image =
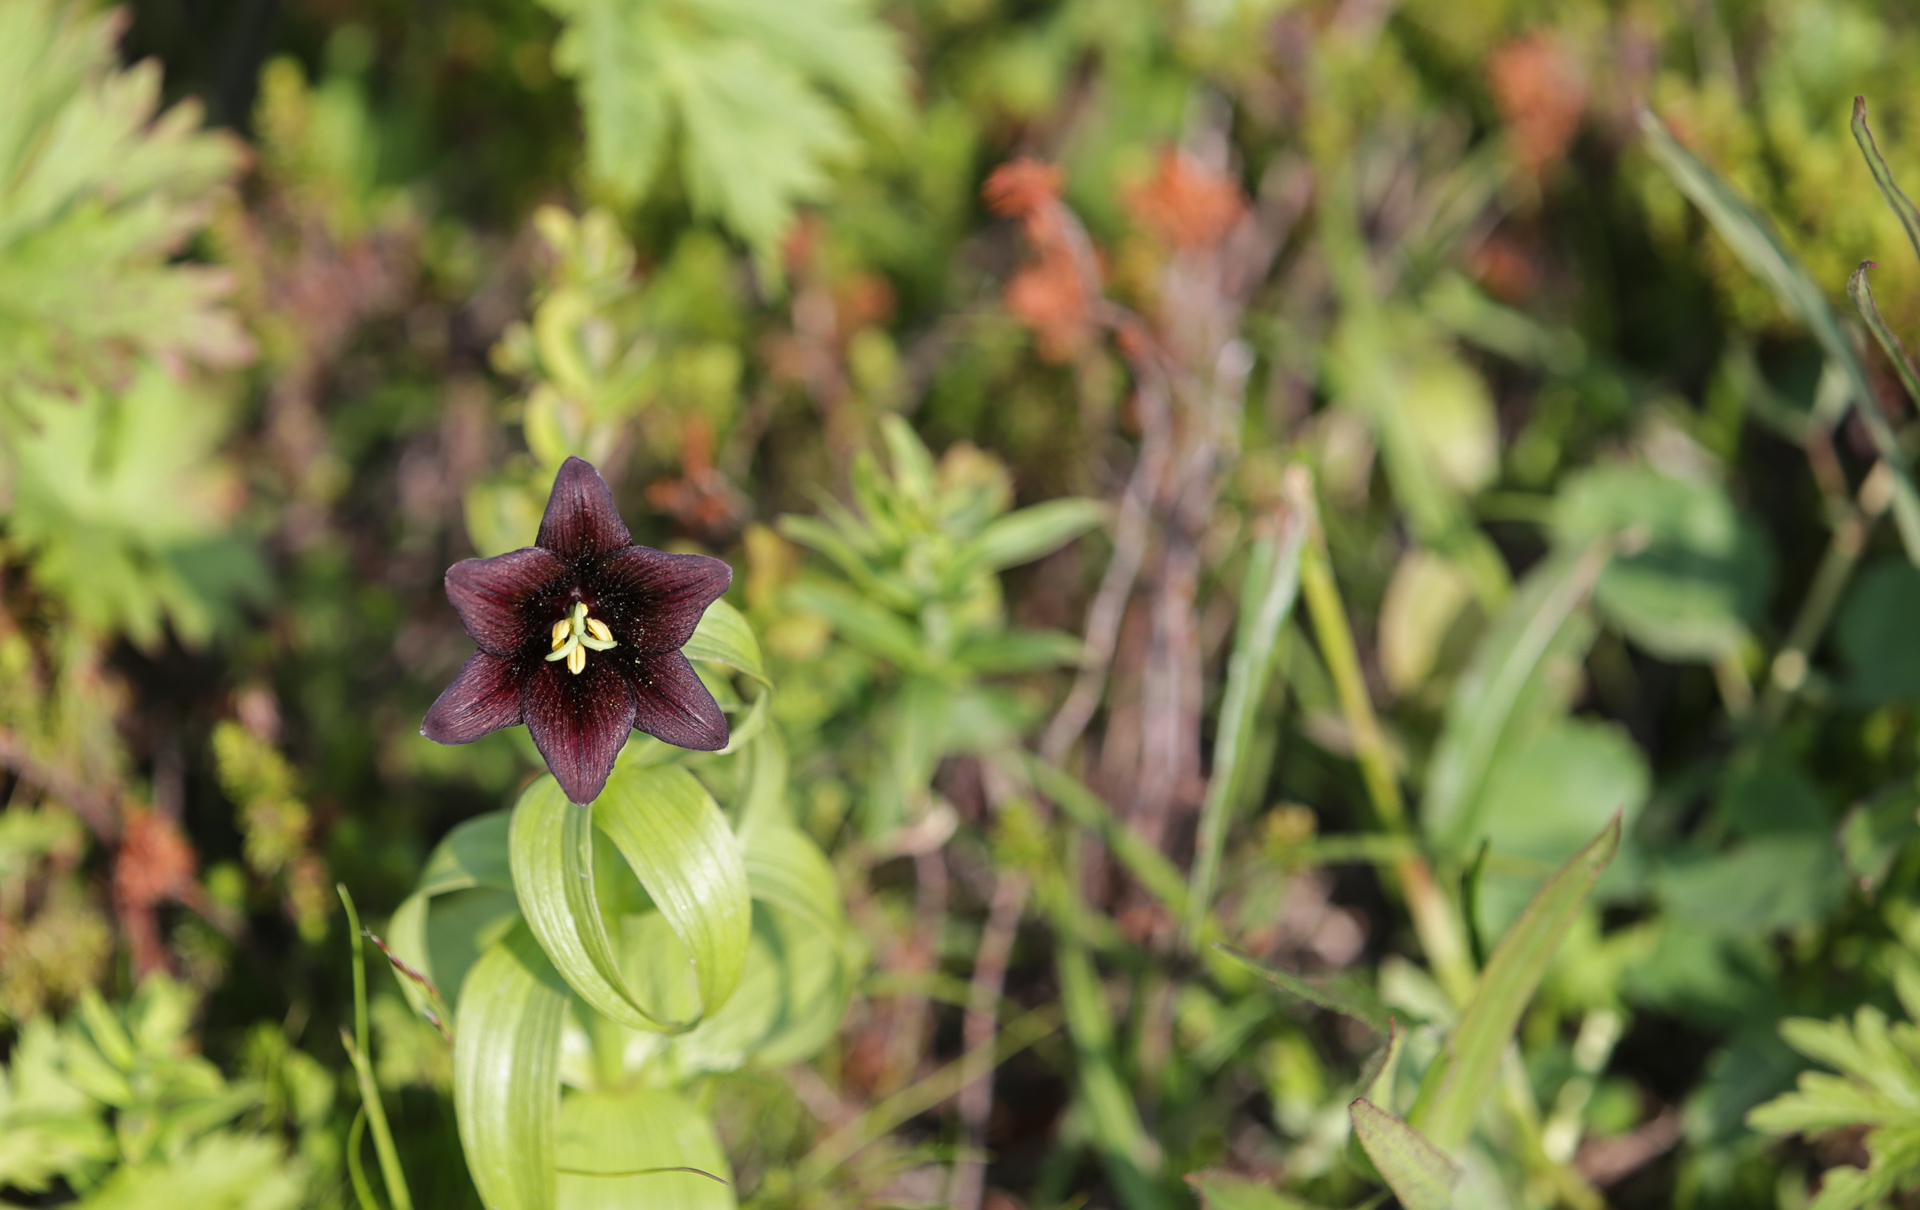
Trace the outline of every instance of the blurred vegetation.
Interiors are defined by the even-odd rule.
[[[1856,1208],[1914,1205],[1920,1162],[1920,506],[1907,465],[1920,440],[1903,340],[1919,338],[1920,116],[1904,87],[1920,16],[1888,0],[477,0],[431,7],[376,0],[0,0],[0,995],[0,1205],[219,1208],[881,1207],[1287,1210],[1300,1207]],[[418,721],[472,648],[441,588],[447,565],[529,544],[556,470],[576,454],[602,470],[639,542],[726,558],[735,586],[691,646],[739,741],[722,755],[678,754],[637,736],[595,812],[569,815],[518,728],[454,749],[426,742]],[[676,899],[672,821],[721,872]],[[349,887],[377,948],[354,931],[334,885]]]

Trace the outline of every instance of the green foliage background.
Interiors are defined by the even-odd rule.
[[[169,1207],[1178,1207],[1862,1207],[1911,1205],[1920,1172],[1920,518],[1905,467],[1920,441],[1900,340],[1920,338],[1920,242],[1848,126],[1859,95],[1891,180],[1920,189],[1919,16],[1886,0],[1402,0],[320,0],[0,1],[0,1204]],[[600,804],[561,804],[521,730],[446,749],[418,736],[419,718],[471,649],[440,587],[450,562],[528,544],[557,467],[576,454],[603,470],[638,541],[727,558],[736,586],[690,649],[735,724],[735,750],[690,757],[637,737]],[[398,963],[353,939],[336,883]]]

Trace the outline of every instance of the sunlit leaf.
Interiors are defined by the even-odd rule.
[[[1405,1210],[1453,1210],[1453,1191],[1462,1173],[1449,1158],[1411,1126],[1364,1098],[1352,1102],[1350,1113],[1355,1134],[1368,1155]]]
[[[556,1204],[556,1124],[559,1113],[559,1047],[570,994],[528,930],[515,930],[483,955],[469,976],[457,1012],[454,1076],[454,1101],[460,1137],[474,1183],[489,1210],[553,1210]]]
[[[716,217],[756,249],[769,264],[797,203],[824,195],[830,165],[850,160],[857,148],[845,106],[889,122],[905,113],[904,66],[890,30],[854,0],[545,0],[566,26],[553,54],[557,68],[579,81],[586,120],[588,161],[596,177],[617,197],[633,202],[646,194],[669,147],[678,149],[680,174],[696,210]]]
[[[1440,1149],[1450,1152],[1464,1144],[1497,1079],[1501,1060],[1524,1010],[1596,882],[1617,851],[1622,833],[1615,819],[1544,886],[1494,952],[1479,979],[1477,989],[1440,1054],[1428,1071],[1409,1121]]]
[[[749,890],[737,843],[724,815],[690,774],[678,767],[617,768],[604,791],[591,807],[570,803],[550,777],[537,780],[522,797],[514,812],[511,842],[516,887],[530,927],[569,984],[598,1011],[632,1028],[682,1028],[690,1022],[669,1020],[626,981],[617,947],[601,914],[593,856],[596,828],[607,833],[686,948],[697,974],[704,1012],[716,1011],[732,991],[744,962],[750,924]]]
[[[558,1210],[627,1210],[640,1205],[652,1210],[729,1210],[737,1204],[730,1184],[731,1170],[711,1123],[701,1111],[674,1092],[660,1089],[635,1089],[620,1093],[592,1093],[567,1096],[561,1107],[558,1138],[559,1160]],[[662,1170],[691,1167],[712,1175]]]
[[[735,669],[766,685],[771,685],[762,663],[760,649],[751,627],[740,612],[723,600],[716,600],[705,611],[692,637],[682,650],[689,659],[713,662]]]
[[[963,548],[957,559],[958,565],[996,570],[1031,562],[1101,524],[1106,517],[1107,507],[1096,500],[1061,499],[1030,507],[997,519]]]

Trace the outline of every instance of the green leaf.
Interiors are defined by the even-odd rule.
[[[1187,1174],[1184,1179],[1199,1195],[1203,1210],[1320,1210],[1316,1206],[1276,1191],[1265,1183],[1222,1171],[1203,1170]]]
[[[0,7],[0,78],[8,81],[8,101],[0,115],[0,297],[8,300],[0,322],[0,403],[15,402],[15,390],[29,383],[59,389],[109,381],[136,355],[217,365],[245,360],[250,344],[223,300],[231,285],[227,273],[174,260],[183,243],[204,224],[215,197],[242,164],[243,148],[228,135],[201,132],[199,106],[187,102],[159,115],[163,76],[157,60],[119,70],[121,23],[112,13],[45,0],[26,0]]]
[[[1892,870],[1895,860],[1920,838],[1920,789],[1910,779],[1885,789],[1866,802],[1857,804],[1847,812],[1838,834],[1840,856],[1849,874],[1860,888],[1870,894],[1878,891]]]
[[[1476,925],[1488,940],[1503,935],[1547,876],[1617,815],[1629,828],[1648,798],[1651,778],[1644,755],[1621,726],[1576,719],[1556,719],[1502,752],[1488,776],[1480,817],[1480,831],[1495,858],[1521,858],[1540,867],[1537,875],[1517,872],[1499,862],[1485,872],[1480,885]]]
[[[556,68],[578,81],[586,120],[588,164],[596,177],[617,197],[632,203],[644,196],[668,147],[678,145],[682,178],[696,212],[716,217],[751,245],[769,270],[797,203],[826,194],[829,164],[852,158],[857,146],[843,106],[848,103],[882,121],[894,122],[906,113],[905,66],[891,31],[855,0],[545,0],[565,25],[554,54]]]
[[[1082,499],[1060,499],[1023,509],[993,521],[978,535],[962,547],[956,558],[957,565],[998,570],[1030,562],[1057,549],[1073,539],[1103,523],[1107,513],[1106,505],[1098,501]]]
[[[237,624],[237,606],[265,592],[265,570],[251,546],[228,533],[242,489],[234,469],[217,456],[232,422],[227,406],[205,381],[184,380],[156,363],[143,361],[117,396],[86,386],[70,399],[27,393],[35,401],[31,423],[14,430],[14,421],[0,415],[0,497],[10,496],[7,543],[28,553],[38,585],[62,597],[77,618],[98,630],[123,632],[136,644],[149,649],[161,642],[166,624],[187,644],[202,644],[223,626]]]
[[[1481,831],[1480,817],[1487,780],[1503,747],[1515,745],[1540,724],[1559,715],[1565,707],[1561,668],[1579,664],[1594,632],[1581,607],[1605,568],[1609,552],[1606,543],[1598,543],[1577,554],[1559,553],[1531,572],[1490,627],[1449,699],[1444,724],[1431,761],[1422,808],[1422,824],[1438,846],[1447,853],[1465,853]]]
[[[758,644],[750,625],[742,614],[724,600],[716,600],[707,609],[690,640],[682,650],[689,659],[717,663],[734,669],[769,687],[771,683],[764,669]]]
[[[1355,1133],[1367,1154],[1405,1210],[1453,1210],[1453,1192],[1462,1172],[1449,1158],[1411,1126],[1362,1097],[1351,1104],[1350,1115]]]
[[[1634,643],[1669,660],[1709,660],[1732,652],[1746,639],[1748,623],[1762,616],[1770,593],[1771,561],[1763,538],[1717,485],[1678,479],[1643,466],[1611,465],[1591,468],[1569,477],[1554,500],[1554,539],[1566,549],[1579,550],[1600,539],[1621,538],[1621,546],[1601,576],[1594,595],[1597,605]]]
[[[1079,664],[1084,652],[1084,641],[1067,632],[1034,630],[1009,630],[968,639],[955,655],[955,662],[968,669],[985,674],[1017,673]]]
[[[736,1205],[727,1158],[706,1115],[676,1093],[662,1089],[635,1089],[619,1093],[590,1093],[567,1096],[560,1110],[558,1210],[625,1210],[641,1205],[650,1210],[731,1210]],[[712,1176],[662,1169],[695,1168]]]
[[[1751,935],[1825,920],[1845,896],[1846,874],[1830,835],[1819,833],[1780,833],[1743,841],[1720,855],[1679,854],[1671,858],[1657,871],[1654,884],[1668,912],[1686,920],[1690,927],[1732,935]]]
[[[1542,888],[1495,950],[1453,1032],[1426,1075],[1410,1121],[1443,1150],[1454,1151],[1466,1142],[1476,1117],[1493,1090],[1502,1057],[1527,1004],[1598,879],[1618,850],[1622,832],[1617,818],[1576,855]]]
[[[616,769],[600,797],[590,807],[571,803],[550,778],[539,779],[524,793],[514,812],[511,839],[515,883],[528,924],[569,985],[600,1013],[635,1029],[684,1029],[693,1022],[668,1020],[630,987],[601,913],[593,860],[595,826],[612,840],[686,949],[697,975],[703,1013],[714,1013],[732,992],[745,959],[751,918],[748,884],[737,841],[717,805],[693,777],[678,766]]]
[[[930,671],[930,660],[922,645],[921,636],[897,615],[834,584],[804,581],[788,589],[787,600],[793,608],[817,614],[826,619],[845,642],[907,671]]]
[[[463,821],[444,837],[431,853],[415,888],[415,894],[430,896],[477,886],[512,892],[513,883],[509,851],[510,811],[503,810],[488,813]]]
[[[1302,518],[1290,515],[1280,531],[1258,542],[1241,595],[1239,628],[1227,670],[1227,680],[1217,726],[1213,762],[1200,817],[1185,923],[1189,944],[1198,940],[1210,909],[1231,810],[1241,799],[1241,761],[1248,750],[1273,670],[1280,632],[1291,615],[1300,588],[1300,560],[1308,530]]]
[[[569,993],[529,931],[518,927],[484,954],[468,977],[457,1011],[457,1043],[454,1049],[454,1101],[459,1133],[476,1189],[489,1210],[554,1210],[556,1203],[556,1120],[559,1114],[559,1050]]]
[[[1128,871],[1178,919],[1185,915],[1187,896],[1186,880],[1158,848],[1146,841],[1129,823],[1116,817],[1103,799],[1071,774],[1034,757],[1006,757],[1002,758],[1061,809],[1075,824],[1096,833]]]
[[[1820,287],[1786,249],[1764,216],[1716,175],[1714,171],[1674,139],[1657,117],[1643,110],[1640,121],[1650,152],[1681,190],[1705,214],[1743,263],[1771,287],[1783,309],[1806,325],[1830,361],[1845,373],[1856,414],[1894,477],[1893,512],[1908,559],[1920,564],[1920,494],[1916,494],[1906,457],[1880,408],[1862,360]]]
[[[1352,1018],[1383,1034],[1391,1034],[1392,1022],[1386,1007],[1370,992],[1353,984],[1328,980],[1312,980],[1261,963],[1224,945],[1216,943],[1214,948],[1227,958],[1294,997],[1314,1005]]]
[[[1893,701],[1920,699],[1920,629],[1913,626],[1912,603],[1920,597],[1920,570],[1898,559],[1886,559],[1869,567],[1852,587],[1835,623],[1835,643],[1847,672],[1843,686],[1849,697],[1866,706]]]

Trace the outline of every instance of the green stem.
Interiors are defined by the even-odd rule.
[[[1406,806],[1361,669],[1352,633],[1331,569],[1324,533],[1320,526],[1310,481],[1303,474],[1289,480],[1289,503],[1307,522],[1308,538],[1301,557],[1301,586],[1322,655],[1334,684],[1377,821],[1383,830],[1398,835],[1412,834]],[[1464,927],[1455,907],[1440,888],[1426,859],[1416,851],[1395,857],[1391,863],[1423,947],[1443,987],[1458,1005],[1467,1003],[1475,990],[1476,976]]]
[[[352,1038],[342,1029],[342,1039],[355,1072],[366,1118],[373,1134],[376,1152],[393,1210],[412,1210],[412,1202],[371,1065],[368,1038],[368,1014],[361,925],[350,894],[343,883],[336,887],[347,914],[352,944],[355,1008],[355,1030]]]

